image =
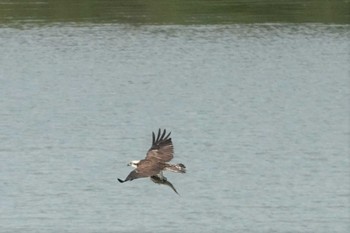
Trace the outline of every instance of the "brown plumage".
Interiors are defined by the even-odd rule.
[[[169,186],[175,193],[179,195],[177,191],[174,186],[173,186],[171,182],[168,181],[166,177],[157,175],[156,176],[152,176],[150,177],[153,182],[161,185],[161,184]]]
[[[123,180],[118,178],[118,181],[122,183],[126,181],[131,181],[135,179],[141,178],[150,177],[153,182],[166,185],[170,187],[177,193],[177,192],[171,183],[162,175],[162,171],[166,170],[179,173],[186,173],[186,167],[182,164],[167,164],[173,157],[174,151],[172,141],[170,137],[171,131],[167,135],[165,128],[163,132],[159,129],[157,136],[152,131],[152,146],[148,151],[146,155],[145,159],[138,161],[133,161],[128,164],[136,168]]]

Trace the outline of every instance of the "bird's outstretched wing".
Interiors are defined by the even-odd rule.
[[[128,181],[131,181],[138,178],[147,177],[145,176],[141,176],[143,175],[139,173],[135,170],[137,169],[134,170],[131,172],[129,174],[125,179],[126,180],[122,180],[118,178],[118,181],[121,183]]]
[[[159,129],[158,134],[156,139],[155,134],[156,133],[152,132],[152,145],[151,147],[148,151],[145,159],[148,160],[157,160],[161,162],[166,162],[170,161],[173,157],[174,150],[173,149],[173,145],[170,136],[171,132],[169,132],[166,136],[166,132],[165,128],[163,132],[161,132],[161,129]]]
[[[153,182],[159,184],[163,184],[168,186],[173,189],[174,192],[179,195],[177,191],[173,185],[172,184],[172,183],[167,180],[164,176],[162,177],[158,176],[160,175],[154,175],[156,176],[152,176],[150,177]]]

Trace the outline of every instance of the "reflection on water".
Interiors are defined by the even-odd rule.
[[[75,232],[180,232],[291,232],[346,233],[349,228],[349,104],[348,26],[278,24],[260,25],[194,26],[134,26],[113,24],[79,26],[65,24],[20,29],[0,27],[0,65],[0,194],[0,232]],[[125,165],[131,160],[143,158],[151,143],[151,132],[159,127],[171,130],[175,148],[174,163],[183,162],[188,168],[187,175],[167,174],[181,196],[177,195],[167,187],[156,185],[146,179],[120,184],[115,178],[125,176],[131,169]]]
[[[41,0],[43,1],[31,0],[24,1],[16,0],[6,0],[0,2],[0,24],[35,23],[81,22],[88,23],[118,23],[141,24],[217,24],[282,22],[297,23],[304,22],[333,23],[340,24],[349,23],[349,8],[350,2],[345,0],[328,1],[320,0],[298,0],[292,1],[270,0],[263,1],[257,0],[242,1],[238,0],[204,0],[200,1],[192,0],[163,1],[147,0],[110,1],[84,0],[73,1],[65,0],[58,1],[50,0]]]

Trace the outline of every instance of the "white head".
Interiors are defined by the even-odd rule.
[[[129,166],[133,166],[131,167],[137,168],[137,166],[140,161],[141,160],[134,160],[132,161],[127,164]]]

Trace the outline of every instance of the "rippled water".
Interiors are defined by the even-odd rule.
[[[263,24],[220,26],[131,26],[115,24],[79,26],[65,24],[21,29],[0,28],[0,158],[0,232],[237,232],[349,232],[349,180],[349,27],[326,25]],[[166,174],[182,196],[177,196],[170,188],[156,185],[146,178],[122,184],[116,181],[117,177],[124,178],[131,170],[126,165],[130,160],[143,158],[151,142],[151,132],[161,127],[171,130],[175,149],[174,162],[186,163],[188,174]]]

